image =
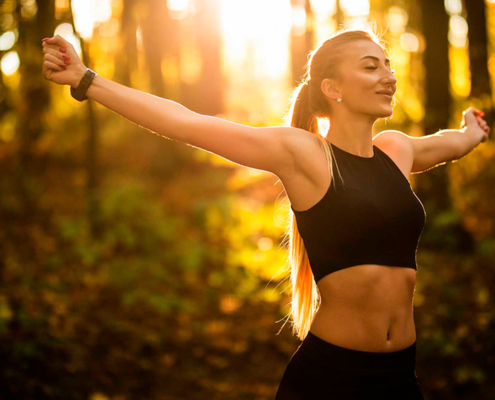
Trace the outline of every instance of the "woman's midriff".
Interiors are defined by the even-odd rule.
[[[321,299],[321,303],[311,326],[310,331],[315,335],[326,341],[338,346],[351,349],[372,352],[391,352],[400,350],[408,347],[416,341],[416,335],[413,311],[413,299],[416,277],[416,270],[409,268],[367,264],[352,267],[337,271],[322,278],[318,283]]]

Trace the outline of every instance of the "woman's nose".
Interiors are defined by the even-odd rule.
[[[397,79],[393,71],[395,70],[390,70],[387,75],[386,77],[387,81],[393,84],[395,84],[397,81]]]

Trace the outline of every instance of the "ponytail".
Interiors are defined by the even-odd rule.
[[[290,278],[292,290],[291,311],[293,333],[302,341],[307,336],[321,300],[318,288],[316,284],[304,243],[297,226],[297,221],[294,213],[290,210],[291,215],[288,227],[284,235],[284,246],[288,247],[289,258],[287,262],[290,272]],[[333,153],[325,138],[321,133],[320,118],[325,118],[329,123],[329,117],[325,108],[321,111],[315,110],[314,101],[311,95],[311,81],[305,81],[294,90],[289,113],[290,117],[290,126],[306,130],[312,133],[318,138],[320,146],[323,150],[326,157],[329,175],[333,181],[332,155]]]

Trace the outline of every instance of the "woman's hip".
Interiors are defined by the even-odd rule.
[[[315,399],[322,395],[326,399],[371,399],[375,396],[385,399],[388,394],[392,398],[424,400],[418,385],[415,371],[416,359],[416,342],[404,349],[395,352],[377,353],[344,348],[325,341],[309,331],[307,336],[290,359],[278,388],[276,400],[290,400]]]

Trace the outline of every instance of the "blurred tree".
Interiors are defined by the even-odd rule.
[[[189,98],[189,102],[194,105],[194,110],[199,113],[209,115],[219,114],[225,112],[224,103],[224,84],[221,63],[221,46],[222,42],[221,31],[221,23],[220,19],[221,13],[221,4],[220,0],[196,0],[197,9],[194,15],[195,37],[201,58],[202,62],[202,67],[200,73],[200,78],[197,85],[192,86]]]
[[[86,170],[87,174],[86,187],[87,211],[90,228],[92,234],[95,239],[101,236],[103,226],[101,223],[101,205],[99,191],[101,176],[101,171],[99,165],[100,136],[95,107],[92,100],[88,99],[85,103],[85,110],[87,113],[87,122],[88,135],[86,145]],[[81,57],[82,61],[87,68],[94,69],[90,55],[88,43],[78,33],[74,22],[74,18],[71,1],[69,4],[69,12],[68,14],[76,36],[81,44]],[[78,101],[74,99],[71,101]]]
[[[301,13],[303,9],[305,13],[305,22],[303,27],[300,27],[293,25],[291,32],[290,44],[291,48],[291,72],[294,85],[302,81],[302,77],[305,71],[304,68],[308,61],[307,57],[310,51],[313,50],[314,44],[313,26],[314,20],[313,12],[310,0],[291,0],[292,9],[294,14]]]
[[[421,9],[422,27],[426,45],[424,53],[424,69],[425,73],[424,82],[424,105],[425,113],[423,121],[423,130],[428,135],[449,127],[450,114],[454,104],[450,91],[449,70],[449,16],[446,11],[443,2],[433,2],[426,0],[420,0]],[[421,199],[428,215],[434,216],[435,219],[426,225],[422,237],[423,248],[429,248],[442,249],[453,252],[469,252],[473,250],[473,241],[469,234],[464,228],[453,207],[452,200],[449,194],[448,170],[452,165],[448,163],[435,168],[423,174],[417,183],[416,192]],[[444,221],[439,224],[435,221]]]
[[[114,75],[112,79],[126,86],[131,87],[131,72],[137,68],[137,59],[138,59],[136,38],[137,22],[137,0],[122,0],[122,8],[120,30],[118,38],[118,44],[120,51],[116,52],[115,61],[115,66]]]
[[[449,59],[448,55],[449,45],[448,37],[449,25],[449,17],[445,10],[443,2],[433,2],[426,0],[421,0],[422,14],[422,26],[426,44],[424,55],[425,75],[424,80],[425,96],[424,101],[425,115],[423,121],[424,133],[431,134],[439,130],[447,128],[449,124],[452,101],[449,91]],[[450,208],[447,189],[446,168],[439,167],[432,170],[421,177],[427,180],[429,187],[435,189],[422,194],[433,213]]]
[[[37,177],[42,174],[44,166],[43,160],[37,151],[37,146],[44,133],[43,114],[50,106],[49,90],[46,90],[48,82],[41,84],[39,79],[40,67],[40,37],[50,36],[55,24],[53,2],[49,0],[40,0],[38,4],[39,13],[32,15],[23,12],[23,2],[15,2],[15,10],[12,15],[17,24],[19,35],[15,48],[20,60],[20,70],[19,97],[23,102],[18,108],[15,131],[15,142],[17,157],[17,163],[15,186],[22,210],[23,222],[37,220],[42,217],[38,213],[38,201],[43,189],[39,184]]]
[[[164,53],[166,49],[164,45],[164,38],[169,28],[168,8],[165,1],[157,0],[148,0],[142,4],[144,9],[143,14],[140,19],[140,26],[142,31],[143,41],[143,47],[147,64],[150,80],[150,92],[159,97],[165,97],[165,90],[163,76],[161,67]]]
[[[467,14],[469,47],[468,45],[471,76],[471,98],[476,98],[483,101],[483,109],[488,118],[490,118],[489,114],[493,111],[491,100],[492,96],[488,66],[488,44],[486,20],[486,6],[484,0],[465,0],[464,3]],[[489,135],[489,139],[493,139],[493,135]]]

